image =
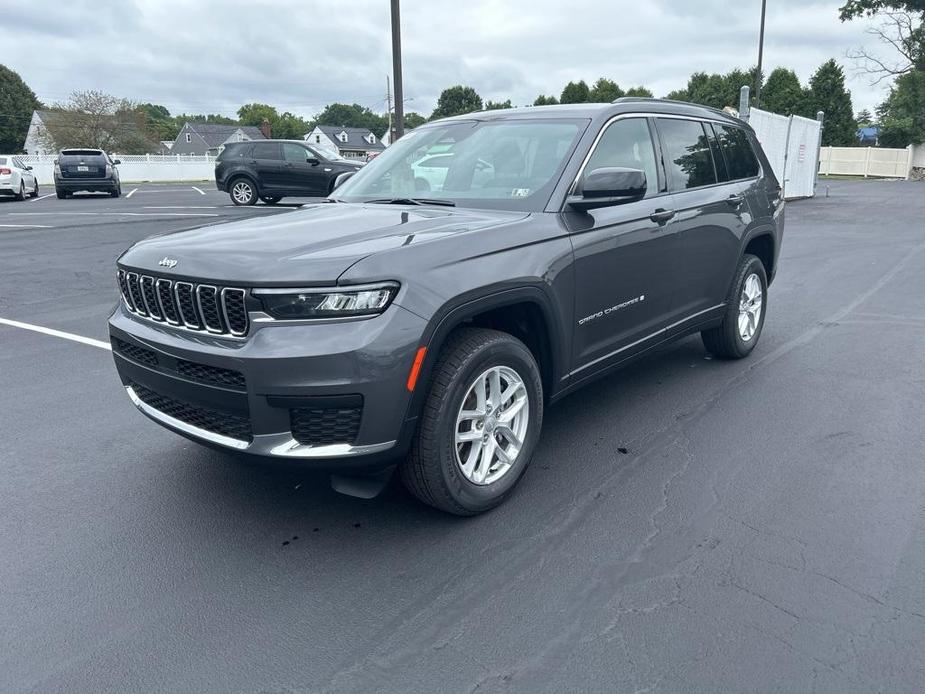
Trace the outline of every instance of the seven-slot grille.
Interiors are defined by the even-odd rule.
[[[245,289],[225,287],[221,289],[213,285],[175,281],[118,269],[118,281],[122,298],[128,310],[137,315],[174,326],[216,334],[240,337],[246,335],[249,327],[247,309],[245,303]]]

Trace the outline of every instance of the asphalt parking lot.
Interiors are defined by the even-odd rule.
[[[371,502],[340,496],[320,476],[249,466],[185,440],[148,421],[129,404],[106,349],[106,319],[117,298],[113,261],[126,246],[141,237],[233,218],[293,213],[294,207],[231,208],[227,196],[203,186],[142,186],[130,197],[0,203],[0,317],[91,338],[87,344],[0,323],[0,686],[2,692],[435,692],[922,692],[925,674],[925,359],[924,186],[916,183],[823,182],[817,198],[790,204],[784,245],[761,343],[749,359],[733,363],[707,359],[698,338],[690,338],[551,407],[532,468],[508,503],[487,515],[464,521],[427,509],[395,486]]]

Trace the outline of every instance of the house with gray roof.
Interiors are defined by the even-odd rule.
[[[381,153],[386,147],[374,133],[368,129],[351,127],[321,125],[317,125],[312,131],[304,135],[304,140],[323,149],[335,152],[346,158],[357,159],[364,159],[371,153]]]
[[[266,139],[261,129],[255,126],[224,125],[208,123],[186,122],[179,132],[170,150],[170,154],[211,155],[216,155],[226,143],[262,139]]]

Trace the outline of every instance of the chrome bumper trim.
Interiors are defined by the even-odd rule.
[[[152,419],[172,428],[211,442],[238,450],[247,450],[250,446],[249,442],[218,434],[189,424],[166,414],[142,401],[136,394],[131,386],[126,386],[126,391],[134,405],[143,413]]]
[[[316,446],[302,444],[292,438],[291,433],[287,432],[254,436],[253,441],[249,442],[218,434],[192,425],[170,416],[143,402],[136,394],[131,386],[124,386],[133,404],[143,413],[152,419],[168,427],[215,444],[257,455],[298,459],[326,459],[347,458],[383,452],[395,447],[396,441],[364,445],[336,444]]]

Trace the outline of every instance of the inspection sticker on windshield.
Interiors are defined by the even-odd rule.
[[[530,192],[530,188],[514,188],[511,193],[511,197],[525,197],[529,196]]]

